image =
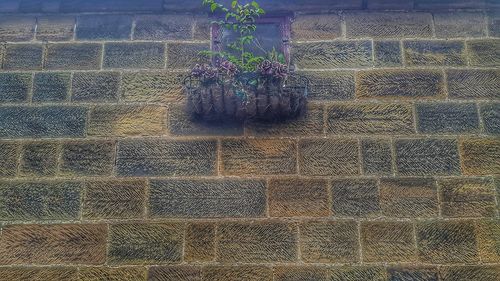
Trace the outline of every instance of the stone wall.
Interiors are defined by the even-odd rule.
[[[182,79],[196,59],[198,51],[209,47],[208,17],[199,10],[199,1],[164,1],[2,0],[0,10],[0,280],[128,280],[132,281],[199,280],[463,280],[492,281],[500,279],[500,224],[499,217],[500,165],[500,15],[497,1],[447,0],[275,1],[268,10],[294,13],[291,54],[297,70],[311,79],[310,110],[302,119],[286,124],[272,124],[227,122],[219,125],[192,123],[183,111]]]

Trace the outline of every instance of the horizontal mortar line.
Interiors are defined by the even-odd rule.
[[[210,40],[184,39],[174,39],[156,40],[140,39],[136,39],[132,40],[128,38],[126,39],[117,39],[115,40],[111,39],[93,40],[79,39],[64,41],[56,40],[58,41],[42,40],[34,39],[27,41],[0,41],[0,43],[7,45],[24,45],[28,44],[39,45],[63,45],[94,44],[119,43],[160,43],[164,44],[175,43],[211,43]],[[38,33],[34,34],[37,35]],[[78,25],[77,28],[78,31]]]

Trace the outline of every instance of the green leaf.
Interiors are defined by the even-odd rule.
[[[212,12],[213,12],[217,9],[218,5],[216,3],[212,3],[210,7],[211,11]]]
[[[254,8],[259,9],[260,8],[259,4],[255,1],[252,1],[251,4]]]
[[[236,0],[232,1],[232,4],[231,5],[233,9],[236,7],[238,1]]]

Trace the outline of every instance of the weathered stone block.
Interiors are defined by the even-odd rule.
[[[185,75],[183,72],[151,72],[129,73],[123,73],[121,92],[122,90],[122,99],[127,102],[155,102],[166,103],[180,101],[183,99],[184,95],[182,88],[182,80]]]
[[[426,263],[469,263],[478,261],[477,245],[474,225],[469,221],[426,221],[417,223],[416,231],[419,254],[420,261]]]
[[[413,0],[370,0],[368,1],[367,2],[367,8],[371,10],[412,10],[414,5]]]
[[[480,112],[483,123],[484,129],[485,132],[489,134],[499,135],[500,133],[500,103],[488,103],[486,104],[481,104],[480,107]]]
[[[222,140],[222,160],[220,164],[221,172],[225,175],[248,175],[259,174],[263,175],[284,174],[296,174],[296,144],[293,140],[279,139],[232,139],[232,140]]]
[[[388,273],[388,277],[390,281],[402,281],[408,280],[431,281],[439,281],[438,269],[435,267],[429,267],[411,266],[409,267],[391,267],[387,269]]]
[[[455,134],[462,133],[473,133],[479,131],[479,116],[477,108],[474,103],[420,103],[416,105],[417,130],[422,133],[450,133]]]
[[[135,1],[137,0],[110,0],[106,1],[96,0],[65,0],[61,2],[60,11],[64,13],[87,12],[162,12],[162,0]]]
[[[38,17],[37,22],[36,39],[44,41],[61,41],[70,40],[74,37],[75,18],[71,16],[64,16],[59,15],[55,16],[48,16]]]
[[[192,223],[194,224],[189,224],[186,230],[186,233],[184,249],[184,260],[190,262],[204,262],[213,261],[215,257],[215,224],[209,223]]]
[[[372,266],[345,266],[343,267],[334,267],[330,269],[330,280],[360,280],[383,281],[387,281],[387,275],[386,271],[384,267]]]
[[[0,155],[3,155],[0,158],[0,177],[13,177],[17,174],[18,160],[21,149],[21,145],[19,143],[9,142],[0,142]]]
[[[105,180],[103,181],[89,181],[85,183],[85,197],[83,201],[83,217],[87,219],[121,219],[140,218],[144,215],[146,195],[146,182],[142,180]]]
[[[386,37],[431,37],[432,33],[432,18],[431,14],[425,13],[408,13],[396,12],[388,13],[376,12],[374,13],[349,13],[345,15],[347,37]]]
[[[217,239],[218,243],[217,254],[218,261],[225,262],[250,262],[254,263],[265,262],[291,262],[297,260],[297,239],[296,225],[282,222],[227,222],[219,225],[217,232]]]
[[[40,70],[42,67],[42,58],[43,48],[41,44],[9,44],[6,46],[3,64],[3,69],[10,70]]]
[[[476,231],[478,243],[478,248],[480,257],[483,262],[488,263],[498,263],[500,260],[500,222],[497,218],[493,220],[482,220],[476,222]]]
[[[429,10],[442,9],[473,9],[484,8],[485,0],[442,0],[438,1],[430,0],[415,0],[415,9]]]
[[[207,62],[207,58],[201,57],[198,52],[211,49],[208,43],[167,43],[167,62],[166,64],[167,68],[176,69],[184,69],[193,67],[195,64],[200,63]]]
[[[368,67],[372,65],[372,45],[370,41],[366,41],[349,41],[319,42],[297,43],[293,45],[294,54],[293,59],[294,63],[301,69],[319,69],[342,68],[349,68]]]
[[[473,265],[469,266],[459,266],[441,267],[440,270],[441,281],[465,281],[469,280],[482,281],[487,281],[496,280],[500,279],[500,266],[496,265],[488,265],[476,266]]]
[[[500,12],[496,11],[490,11],[492,12],[488,13],[488,23],[487,21],[488,27],[489,35],[493,37],[500,37]]]
[[[26,101],[30,87],[32,81],[31,74],[25,73],[0,73],[0,102],[15,102]]]
[[[116,72],[77,72],[79,73],[74,73],[72,83],[72,101],[88,102],[91,101],[97,102],[114,101],[118,100],[118,96],[120,77],[120,73]]]
[[[465,45],[463,41],[437,40],[431,41],[403,41],[404,49],[405,64],[411,66],[462,66],[466,65],[466,56]]]
[[[320,266],[304,266],[301,265],[297,266],[280,266],[274,267],[274,281],[298,281],[305,280],[324,281],[328,281],[328,271],[326,267]]]
[[[316,217],[329,216],[329,197],[327,183],[325,180],[307,179],[291,178],[293,179],[272,179],[269,183],[268,191],[269,203],[269,214],[273,217],[293,217],[297,216]]]
[[[376,180],[367,179],[362,179],[358,180],[333,180],[331,190],[333,200],[332,205],[332,211],[334,216],[347,216],[366,217],[379,215],[380,211],[379,194]]]
[[[353,139],[304,139],[299,142],[299,165],[301,174],[314,176],[353,175],[360,175],[360,170],[358,142]]]
[[[125,39],[129,39],[132,28],[132,16],[128,15],[84,15],[77,18],[76,37],[79,40],[94,40]]]
[[[0,12],[5,13],[12,12],[16,12],[19,10],[20,2],[22,0],[5,0],[0,3]]]
[[[199,266],[173,265],[175,266],[156,266],[150,267],[148,275],[148,281],[201,281],[201,267]]]
[[[368,70],[366,71],[361,71],[357,73],[357,80],[356,95],[360,98],[384,98],[388,99],[401,98],[412,98],[416,99],[427,98],[438,98],[444,96],[444,80],[442,72],[437,70]]]
[[[3,16],[0,20],[0,41],[30,41],[34,36],[36,21],[35,17],[27,16],[20,16],[13,15],[9,16]]]
[[[451,98],[466,99],[470,98],[473,99],[500,99],[500,70],[447,70],[448,91]]]
[[[150,184],[150,195],[149,199],[150,209],[150,216],[155,217],[179,217],[190,218],[213,217],[261,217],[265,215],[266,203],[265,182],[256,180],[236,180],[224,179],[222,180],[152,180]]]
[[[29,137],[44,138],[48,137],[52,138],[59,137],[84,137],[85,124],[87,109],[82,107],[64,106],[51,106],[35,107],[14,106],[10,107],[3,107],[0,111],[0,120],[6,120],[0,123],[0,138],[24,138]]]
[[[106,247],[107,227],[103,224],[65,224],[43,225],[24,224],[22,225],[14,225],[4,226],[2,230],[2,239],[0,239],[0,264],[5,265],[28,264],[75,264],[92,265],[103,264],[106,260]]]
[[[361,151],[362,155],[363,163],[362,162],[363,173],[367,175],[388,175],[392,174],[392,159],[391,144],[389,140],[364,139],[361,143]]]
[[[155,139],[150,140],[125,140],[119,142],[117,160],[117,173],[122,176],[166,176],[215,175],[217,171],[216,160],[216,142],[203,140],[181,141],[174,141]]]
[[[33,101],[39,102],[40,101],[44,102],[57,101],[63,101],[67,99],[70,87],[71,81],[71,73],[47,73],[39,72],[34,75],[33,96]]]
[[[59,11],[59,8],[60,0],[22,0],[21,3],[20,7],[19,7],[21,12],[28,13],[54,13]]]
[[[448,12],[444,13],[434,13],[434,23],[436,36],[440,38],[474,37],[482,37],[486,35],[486,31],[485,20],[483,14],[478,12]]]
[[[386,178],[380,180],[380,203],[383,215],[390,217],[405,217],[409,218],[428,217],[434,217],[438,215],[438,202],[437,187],[434,179],[426,178]]]
[[[23,281],[27,280],[34,281],[42,281],[46,280],[59,281],[70,281],[77,280],[77,276],[78,272],[76,267],[2,267],[0,270],[0,281]]]
[[[397,172],[401,175],[407,176],[444,175],[455,175],[460,174],[460,164],[457,146],[457,141],[453,139],[402,139],[395,141]]]
[[[94,43],[60,43],[56,44],[48,44],[47,46],[44,64],[44,68],[50,70],[55,70],[59,69],[64,70],[95,70],[100,69],[101,61],[102,45]]]
[[[123,223],[110,226],[109,246],[108,255],[108,262],[115,265],[128,264],[151,264],[180,262],[182,257],[183,237],[183,228],[181,224],[167,223]]]
[[[487,40],[471,40],[466,42],[469,53],[470,66],[495,67],[500,66],[500,39],[489,39]]]
[[[292,24],[292,38],[295,40],[325,40],[337,38],[341,36],[341,20],[339,15],[333,14],[329,14],[327,15],[303,15],[297,16],[294,20]]]
[[[400,43],[399,41],[374,41],[374,53],[375,65],[381,67],[385,67],[402,66],[402,53]]]
[[[304,262],[328,263],[354,263],[359,261],[359,246],[358,227],[356,221],[311,221],[300,224],[300,241],[301,257]]]
[[[350,71],[300,71],[299,74],[306,76],[309,80],[308,99],[313,101],[342,100],[353,99],[355,92],[354,72]]]
[[[168,14],[170,15],[145,15],[137,17],[133,36],[135,40],[188,40],[193,38],[193,32],[194,18],[189,16],[183,15]]]
[[[80,211],[81,184],[73,182],[0,182],[0,220],[9,220],[13,221],[24,220],[67,220],[78,219]]]
[[[146,281],[147,270],[145,268],[137,267],[122,267],[118,268],[104,267],[80,267],[78,273],[79,281],[89,281],[110,280],[133,281]]]
[[[412,108],[409,104],[363,104],[359,103],[353,104],[338,104],[327,107],[327,132],[334,135],[343,134],[406,134],[414,132]]]
[[[66,175],[86,176],[95,175],[111,175],[113,169],[114,163],[115,141],[80,141],[78,142],[68,142],[63,144],[62,149],[62,154],[60,162],[60,173]]]
[[[118,105],[116,106],[99,106],[92,108],[89,117],[88,130],[88,134],[94,136],[134,136],[141,135],[145,136],[154,135],[162,135],[166,130],[166,108],[152,105],[141,106],[131,105]]]
[[[104,59],[103,66],[106,68],[129,68],[152,69],[164,68],[165,63],[165,43],[106,43],[104,49]]]
[[[460,142],[460,147],[463,173],[469,175],[487,175],[492,174],[496,175],[500,174],[500,140],[492,138],[491,139],[485,138],[482,139],[478,138],[476,139],[466,139]]]
[[[495,185],[491,179],[479,178],[450,178],[438,180],[440,188],[441,214],[445,217],[473,217],[494,216],[496,211],[495,192]]]
[[[31,143],[25,143],[23,146],[23,151],[22,153],[19,171],[21,175],[26,176],[55,176],[57,168],[58,157],[59,153],[59,144],[54,142],[35,142]]]
[[[363,261],[370,262],[410,262],[416,260],[416,250],[413,233],[413,225],[409,222],[361,222],[361,245],[363,252]]]
[[[208,266],[203,268],[202,275],[202,280],[213,281],[237,280],[260,281],[269,281],[273,280],[272,277],[273,271],[271,267],[262,266],[246,265],[240,266]]]

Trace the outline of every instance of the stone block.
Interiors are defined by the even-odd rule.
[[[363,174],[368,175],[392,175],[392,159],[391,144],[389,140],[378,139],[365,139],[361,141],[361,152],[363,161],[362,164]]]
[[[485,265],[479,266],[472,265],[468,266],[459,266],[441,267],[440,272],[441,280],[446,281],[466,281],[470,280],[481,281],[487,281],[496,280],[500,279],[500,266],[496,265]]]
[[[175,265],[171,266],[156,266],[150,267],[148,275],[148,281],[201,281],[201,267],[199,266]]]
[[[386,281],[387,277],[386,268],[379,266],[344,266],[340,267],[334,267],[330,269],[330,280],[361,280],[382,281]]]
[[[484,37],[486,34],[486,30],[485,21],[483,13],[477,12],[440,12],[434,14],[434,23],[436,36],[440,38],[476,37]]]
[[[334,216],[365,217],[377,216],[380,212],[379,193],[376,180],[366,179],[347,179],[343,180],[334,180],[332,183],[331,192],[333,200],[332,205],[332,211]]]
[[[73,74],[72,85],[72,101],[81,102],[97,102],[116,101],[118,100],[118,96],[120,80],[120,73],[116,72],[78,72]]]
[[[479,116],[477,108],[474,103],[420,103],[416,104],[416,110],[417,130],[422,133],[441,134],[439,133],[454,134],[458,134],[477,133],[479,130]]]
[[[206,50],[210,50],[209,44],[205,43],[193,43],[167,43],[167,60],[166,67],[172,69],[183,69],[192,68],[195,64],[200,63],[204,63],[208,61],[207,58],[202,57],[199,53]]]
[[[401,47],[399,41],[374,41],[374,55],[375,65],[379,67],[393,67],[402,65],[402,52]]]
[[[60,267],[58,266],[54,267],[4,267],[0,268],[0,281],[22,281],[26,280],[35,281],[43,281],[47,280],[58,281],[70,281],[77,280],[78,270],[76,267]]]
[[[19,172],[22,176],[34,176],[38,177],[43,176],[54,176],[56,175],[58,160],[59,150],[60,152],[59,144],[55,142],[33,142],[31,143],[26,143],[23,145],[23,149],[21,157]]]
[[[19,102],[26,101],[31,87],[32,79],[31,74],[25,73],[0,73],[0,102]]]
[[[469,54],[469,62],[471,66],[488,67],[496,67],[500,66],[500,39],[488,39],[484,40],[470,40],[466,42]]]
[[[85,176],[110,175],[112,174],[115,161],[114,157],[115,149],[115,141],[79,141],[77,142],[73,141],[62,144],[62,154],[60,162],[60,172],[62,175]]]
[[[451,178],[438,180],[438,184],[440,187],[441,214],[445,217],[483,217],[494,216],[496,212],[495,191],[495,185],[491,179],[483,178]]]
[[[3,16],[0,20],[0,42],[5,41],[17,42],[18,41],[29,41],[33,39],[34,35],[36,22],[36,18],[31,16],[26,16],[9,15]]]
[[[18,160],[21,149],[21,145],[19,143],[9,142],[0,142],[0,155],[3,155],[0,159],[0,177],[12,177],[16,176],[17,171],[18,167]]]
[[[460,146],[462,166],[463,173],[467,175],[500,175],[500,140],[497,138],[477,138],[473,139],[465,139],[460,142]]]
[[[358,141],[354,139],[304,139],[299,142],[299,165],[300,173],[304,175],[317,176],[333,176],[344,175],[342,176],[356,175],[360,175],[360,165]]]
[[[159,69],[164,68],[165,62],[165,43],[133,43],[106,43],[104,47],[104,56],[103,67],[108,68],[127,69],[127,68],[150,69]]]
[[[473,69],[461,70],[456,69],[456,70],[446,70],[449,98],[464,99],[500,99],[500,70],[479,70]]]
[[[383,215],[390,217],[414,218],[425,217],[436,217],[438,214],[438,201],[437,188],[435,180],[428,178],[383,178],[380,182],[380,203]]]
[[[70,88],[71,80],[71,73],[36,72],[34,77],[33,88],[33,96],[32,98],[34,102],[50,102],[63,101],[67,100]]]
[[[185,72],[128,72],[123,74],[121,92],[122,90],[122,99],[127,102],[152,102],[167,103],[181,101],[184,97],[182,82],[183,77],[185,76]]]
[[[71,40],[74,36],[74,32],[75,26],[76,21],[74,17],[70,16],[64,16],[58,15],[56,16],[44,16],[37,18],[37,22],[36,39],[44,41],[67,41]]]
[[[347,37],[368,37],[381,38],[416,37],[431,37],[432,33],[432,15],[428,13],[413,13],[393,12],[389,13],[379,12],[369,13],[358,12],[354,13],[349,13],[345,15]]]
[[[42,62],[43,46],[40,44],[9,44],[6,46],[3,64],[3,69],[10,70],[42,70]]]
[[[100,69],[101,62],[102,46],[101,44],[93,43],[59,43],[55,44],[48,44],[47,46],[44,64],[44,68],[48,70],[96,70]]]
[[[169,15],[139,15],[136,20],[134,34],[133,33],[134,40],[188,40],[193,39],[193,29],[195,21],[193,17],[182,15],[169,14]]]
[[[207,262],[215,260],[215,228],[216,230],[215,224],[209,223],[193,223],[188,225],[186,232],[185,242],[184,249],[184,260],[188,262]]]
[[[308,78],[309,80],[308,99],[312,101],[346,100],[353,99],[355,94],[355,83],[354,72],[350,71],[299,71],[298,73]]]
[[[295,40],[326,40],[333,39],[337,38],[341,36],[341,20],[339,15],[333,14],[327,14],[323,15],[301,15],[296,17],[293,22],[292,27],[292,38]]]
[[[396,267],[391,267],[387,269],[389,279],[387,280],[394,281],[414,280],[425,281],[436,281],[440,280],[439,278],[438,269],[435,267],[406,266],[402,267],[401,265]]]
[[[255,281],[271,281],[273,272],[272,268],[266,266],[244,265],[239,266],[208,266],[202,269],[202,280],[213,281],[238,280]]]
[[[83,15],[78,17],[76,28],[76,40],[123,40],[130,39],[130,35],[132,30],[132,16],[128,15]]]
[[[293,46],[293,61],[296,66],[301,69],[321,69],[344,68],[353,68],[370,67],[372,64],[372,45],[370,41],[347,40],[349,41],[321,42],[315,42],[295,43]]]
[[[481,104],[480,107],[480,113],[482,120],[484,128],[485,133],[495,135],[499,135],[500,133],[500,103],[487,103],[485,104]]]
[[[413,230],[413,226],[411,222],[361,222],[361,244],[363,255],[363,261],[368,262],[409,262],[416,261],[417,253],[414,240]]]
[[[324,281],[328,281],[328,271],[326,267],[320,266],[306,266],[301,265],[297,266],[279,266],[274,268],[274,281],[300,281],[305,280]]]
[[[117,268],[107,267],[80,267],[78,273],[79,281],[90,281],[109,280],[132,281],[146,281],[147,271],[145,268],[137,267],[121,267]]]
[[[406,65],[411,66],[465,66],[467,63],[465,45],[463,41],[449,40],[434,40],[430,41],[412,40],[403,42],[405,62]]]
[[[476,222],[476,231],[478,243],[478,249],[481,260],[485,263],[498,263],[500,260],[500,220],[496,219],[491,220],[481,220]]]

